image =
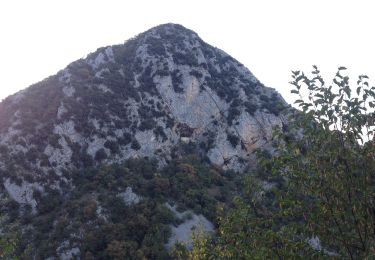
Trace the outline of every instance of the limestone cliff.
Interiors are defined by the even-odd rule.
[[[156,157],[161,165],[166,165],[170,159],[183,155],[185,149],[204,157],[212,164],[227,169],[240,171],[253,161],[253,151],[260,147],[266,147],[271,139],[273,126],[281,126],[285,120],[279,113],[285,103],[279,94],[272,89],[266,87],[245,67],[226,53],[206,43],[194,32],[176,24],[164,24],[151,29],[122,44],[100,48],[83,59],[74,62],[56,74],[4,100],[0,105],[0,178],[7,193],[20,203],[25,203],[35,207],[35,202],[30,189],[42,192],[46,186],[52,189],[70,185],[70,170],[106,163],[121,162],[129,158],[142,157]]]

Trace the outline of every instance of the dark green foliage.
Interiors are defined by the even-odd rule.
[[[155,120],[155,118],[158,118],[166,115],[165,114],[163,111],[159,111],[155,108],[153,108],[153,106],[142,105],[138,110],[139,118],[141,121],[141,122],[138,128],[140,131],[151,130],[155,128],[157,124]]]
[[[98,150],[95,155],[95,160],[99,162],[107,158],[107,155],[104,149],[102,148]]]
[[[16,144],[23,146],[26,146],[23,136],[29,135],[33,137],[27,141],[34,145],[33,149],[25,154],[15,154],[10,156],[3,151],[1,160],[7,165],[5,167],[11,170],[15,164],[18,170],[22,169],[30,172],[32,165],[43,151],[47,142],[49,134],[52,133],[53,125],[56,121],[56,114],[60,103],[62,92],[58,91],[61,86],[57,76],[52,76],[30,87],[25,91],[21,102],[16,102],[12,101],[13,97],[9,97],[1,103],[0,116],[2,119],[0,123],[0,128],[6,124],[10,125],[12,122],[7,120],[15,120],[14,114],[17,110],[17,117],[22,118],[21,122],[14,128],[20,131],[20,134],[14,136],[12,141]],[[45,122],[41,127],[40,122]],[[8,130],[2,128],[2,132]],[[11,172],[16,171],[17,170],[13,168]],[[16,94],[20,96],[21,94]]]
[[[125,131],[122,137],[118,139],[118,144],[121,145],[125,146],[126,145],[131,143],[132,138],[130,133],[126,132]]]
[[[104,143],[104,147],[109,149],[113,155],[114,154],[115,154],[119,152],[119,147],[117,142],[116,141],[112,141],[108,140]]]
[[[236,62],[231,56],[227,55],[225,56],[220,56],[218,61],[220,64],[224,64],[228,62],[228,61],[235,62]]]
[[[198,153],[197,152],[197,147],[196,143],[192,142],[187,142],[189,143],[181,143],[179,149],[179,153],[183,156],[194,154]]]
[[[271,99],[269,96],[265,95],[262,94],[260,97],[262,108],[266,109],[267,110],[271,113],[276,115],[277,116],[284,110],[286,109],[285,105],[282,103],[277,94],[278,93],[274,93],[271,95]]]
[[[131,148],[135,150],[139,150],[141,147],[141,146],[137,140],[135,139],[133,139],[131,143]]]
[[[138,68],[140,67],[136,66],[137,62],[136,57],[136,50],[138,46],[139,42],[139,38],[134,38],[129,40],[123,45],[125,46],[119,45],[112,46],[114,57],[117,63],[122,64],[125,66],[132,66],[132,67],[135,71],[133,72],[138,73],[140,72]]]
[[[141,131],[151,130],[155,128],[156,126],[156,121],[152,119],[148,119],[150,120],[143,120],[140,124],[138,129]]]
[[[165,69],[167,70],[157,70],[155,73],[155,75],[164,76],[169,76],[170,74],[170,73],[169,69]]]
[[[4,156],[9,153],[9,151],[8,147],[4,145],[0,145],[0,154]]]
[[[179,123],[177,126],[177,131],[180,135],[182,137],[191,137],[194,132],[194,129],[188,126],[187,124],[183,123]]]
[[[188,52],[184,53],[178,52],[174,52],[173,55],[173,60],[176,64],[187,65],[194,67],[194,66],[198,66],[198,60],[194,54],[193,52]]]
[[[5,204],[4,208],[9,215],[10,221],[16,220],[16,219],[19,215],[19,210],[20,206],[16,201],[12,200],[10,200]],[[5,210],[4,211],[5,213]]]
[[[238,98],[234,98],[236,99],[233,99],[231,103],[231,107],[235,107],[236,108],[242,105],[242,100]]]
[[[210,131],[206,132],[202,135],[206,138],[206,141],[202,141],[199,145],[200,148],[204,150],[204,152],[207,152],[214,147],[215,137],[216,139],[216,134],[214,132]]]
[[[259,94],[258,93],[256,89],[258,87],[257,83],[251,82],[253,81],[243,80],[244,84],[243,86],[242,84],[242,88],[247,96],[250,98],[255,94]]]
[[[87,154],[87,152],[84,152],[80,154],[80,162],[81,162],[83,167],[89,167],[93,165],[94,163],[93,159],[91,155]]]
[[[235,148],[237,148],[235,147],[239,144],[240,140],[238,136],[236,134],[228,133],[227,136],[228,141],[230,142],[234,149]]]
[[[264,94],[260,95],[261,105],[262,108],[268,110],[268,112],[269,112],[276,115],[277,116],[284,110],[286,109],[285,104],[284,106],[278,95],[275,91],[270,97]],[[247,106],[247,110],[252,111],[254,111],[254,107],[252,107],[250,103],[248,108]]]
[[[36,161],[38,158],[38,151],[34,148],[30,148],[26,153],[25,155],[28,161],[34,163],[36,163]]]
[[[157,91],[156,86],[153,80],[153,75],[151,74],[152,70],[152,69],[151,65],[150,65],[146,67],[142,75],[138,79],[141,85],[140,86],[140,90],[143,91],[150,93],[152,95],[157,95]]]
[[[230,107],[228,111],[228,115],[227,119],[228,123],[230,126],[232,125],[234,120],[241,114],[241,112],[238,108],[234,107]]]
[[[159,126],[158,126],[153,130],[155,131],[153,131],[155,135],[157,138],[163,140],[161,141],[166,141],[168,138],[163,129],[163,127]]]
[[[177,64],[193,66],[198,66],[198,60],[193,53],[189,52],[185,53],[179,52],[174,52],[173,55],[173,61]]]
[[[166,53],[165,48],[163,44],[163,41],[164,40],[153,37],[148,37],[146,41],[147,45],[148,43],[148,47],[147,49],[149,54],[151,55],[162,56],[166,56]]]
[[[269,97],[266,95],[262,94],[261,96],[260,94],[260,100],[267,103],[268,101],[269,103]]]
[[[184,41],[186,39],[183,34],[186,34],[191,35],[193,32],[179,25],[173,25],[173,28],[168,28],[171,30],[167,30],[162,26],[156,30],[160,34],[161,38],[169,42],[173,45],[170,47],[172,52],[177,51],[185,50],[186,48]],[[183,33],[180,33],[182,29]],[[177,27],[182,27],[180,28]]]
[[[43,215],[52,211],[59,207],[62,203],[62,198],[58,191],[54,190],[50,190],[45,196],[41,196],[40,199],[38,208],[38,212]]]
[[[25,251],[27,246],[34,251],[36,258],[45,259],[54,254],[63,241],[70,240],[77,244],[81,252],[81,258],[90,255],[97,259],[115,259],[120,256],[129,259],[136,259],[141,256],[148,259],[172,259],[164,247],[171,234],[170,225],[177,225],[181,221],[165,206],[165,202],[170,201],[178,205],[179,210],[191,209],[198,214],[203,214],[211,220],[215,220],[216,207],[221,203],[227,203],[231,197],[230,190],[235,190],[232,181],[232,175],[206,166],[196,157],[186,157],[185,159],[172,161],[164,168],[158,170],[156,160],[129,160],[120,165],[112,165],[90,168],[72,173],[74,187],[67,197],[64,190],[61,194],[54,190],[46,190],[43,194],[36,191],[34,195],[38,203],[38,213],[28,220],[33,232],[25,231],[22,235],[16,249],[17,256]],[[143,198],[136,205],[126,205],[120,194],[128,187],[132,187],[134,192]],[[7,207],[7,211],[14,211],[14,218],[18,217],[19,208],[17,203],[10,203]],[[81,234],[72,240],[72,235]]]
[[[173,128],[174,124],[175,124],[174,119],[175,118],[173,118],[169,116],[168,115],[166,122],[166,127],[169,128]]]
[[[184,89],[180,86],[182,83],[182,76],[179,70],[174,70],[171,74],[172,80],[172,84],[175,92],[178,93],[182,93]]]
[[[192,70],[188,73],[193,76],[194,76],[199,79],[203,77],[202,73],[198,71],[193,69],[194,70]]]
[[[50,135],[48,139],[48,143],[53,147],[56,148],[61,149],[62,147],[59,143],[60,136],[56,134],[51,134],[53,135]]]
[[[255,111],[256,113],[257,108],[258,108],[256,104],[250,102],[246,102],[244,103],[246,112],[247,112],[251,115],[254,115]]]
[[[12,229],[18,228],[16,227],[12,227],[10,231],[6,230],[2,230],[2,234],[0,238],[0,258],[3,259],[8,259],[12,260],[14,259],[18,259],[16,255],[15,251],[18,241],[18,236],[17,238],[18,233]]]
[[[266,109],[267,110],[271,113],[277,116],[285,109],[285,107],[281,102],[277,101],[276,102],[272,101],[269,101],[265,103],[262,103],[262,108]]]
[[[220,74],[215,67],[210,64],[209,63],[209,68],[208,70],[211,75],[211,77],[207,77],[205,78],[206,82],[206,84],[216,92],[219,97],[226,100],[226,102],[230,102],[234,99],[238,97],[238,90],[232,86],[233,82],[235,81],[234,78],[234,74],[230,77],[229,78],[223,70]]]

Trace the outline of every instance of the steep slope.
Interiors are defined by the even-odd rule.
[[[68,170],[104,163],[118,162],[135,157],[157,157],[162,166],[180,154],[179,147],[181,142],[209,160],[212,164],[229,169],[240,170],[244,168],[254,149],[264,146],[270,140],[272,126],[281,125],[284,119],[279,115],[280,106],[285,103],[275,91],[262,85],[244,66],[222,51],[205,43],[193,32],[179,25],[166,24],[151,29],[122,44],[99,49],[85,58],[74,62],[58,73],[4,100],[0,105],[0,145],[1,176],[7,190],[17,201],[34,204],[30,190],[35,189],[43,190],[43,186],[58,187],[70,182],[66,174]],[[26,191],[22,198],[16,194]]]
[[[181,234],[178,224],[184,225],[185,217],[179,219],[176,208],[167,203],[176,203],[181,209],[196,212],[183,228],[191,228],[194,221],[203,219],[208,227],[212,226],[203,215],[214,221],[216,206],[230,200],[232,182],[226,170],[242,171],[254,162],[254,149],[270,147],[273,126],[282,126],[287,120],[279,113],[286,104],[277,92],[264,86],[244,66],[222,51],[207,44],[195,33],[179,25],[165,24],[151,29],[122,44],[101,48],[82,59],[74,62],[56,74],[0,102],[0,209],[9,215],[9,223],[21,223],[23,250],[29,245],[36,259],[51,256],[68,258],[83,252],[105,257],[111,254],[111,246],[120,247],[113,236],[104,236],[125,227],[121,241],[151,258],[166,256],[164,241],[170,248],[174,242],[167,237],[185,237],[187,233]],[[91,236],[101,236],[103,240],[93,241]],[[210,164],[215,168],[206,168]]]

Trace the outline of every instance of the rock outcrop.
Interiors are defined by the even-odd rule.
[[[279,113],[285,102],[275,90],[264,86],[248,69],[224,52],[207,44],[194,32],[176,24],[164,24],[151,29],[122,44],[100,48],[83,59],[74,62],[56,74],[2,101],[0,105],[0,178],[9,194],[17,201],[36,207],[31,191],[43,192],[43,187],[56,188],[71,185],[69,173],[74,169],[106,163],[119,163],[129,158],[144,157],[156,157],[161,165],[167,164],[170,159],[180,156],[186,149],[208,159],[210,163],[222,168],[240,171],[253,161],[253,150],[269,145],[273,126],[281,126],[285,120]]]

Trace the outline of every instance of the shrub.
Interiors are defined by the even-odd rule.
[[[241,112],[238,108],[232,107],[230,107],[228,111],[228,115],[227,120],[229,125],[232,125],[234,120],[241,114]]]
[[[232,148],[236,148],[236,147],[239,143],[240,140],[238,136],[234,134],[230,133],[227,134],[227,139],[231,144],[234,147]]]
[[[246,102],[244,103],[246,112],[247,112],[251,115],[255,115],[254,114],[258,108],[256,104],[250,102]]]
[[[146,41],[146,44],[148,44],[147,49],[147,50],[150,55],[154,55],[161,56],[161,57],[166,56],[166,53],[165,48],[163,44],[163,41],[164,40],[153,37],[148,37]]]
[[[109,149],[113,155],[114,154],[115,154],[119,152],[119,147],[117,142],[116,141],[108,140],[104,143],[104,147]]]
[[[131,148],[135,150],[137,150],[141,149],[141,144],[140,146],[139,142],[135,139],[134,138],[131,144]]]
[[[107,155],[104,149],[105,148],[102,148],[98,150],[95,155],[95,160],[99,162],[107,158]]]
[[[185,90],[179,86],[182,84],[182,76],[179,70],[175,70],[171,73],[172,81],[172,85],[176,93],[181,93]]]
[[[192,70],[188,73],[193,76],[194,76],[199,79],[203,77],[202,73],[198,71],[193,69],[194,70]]]

